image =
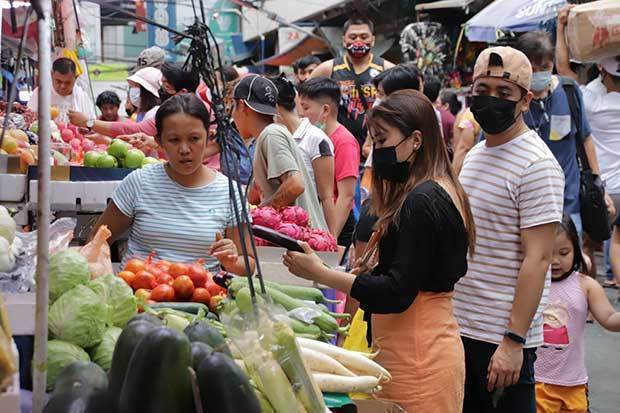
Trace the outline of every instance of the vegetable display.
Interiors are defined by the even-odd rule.
[[[56,382],[56,380],[62,369],[74,362],[79,361],[90,361],[89,355],[81,348],[71,343],[59,340],[52,340],[47,343],[48,350],[47,359],[47,386],[48,390],[53,389]]]
[[[63,294],[74,287],[81,284],[86,284],[90,279],[90,275],[88,263],[85,257],[81,255],[78,251],[71,249],[66,249],[51,256],[49,268],[49,281],[50,303],[54,302]]]

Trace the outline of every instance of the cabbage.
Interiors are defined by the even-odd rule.
[[[49,280],[50,302],[53,302],[65,292],[80,284],[85,284],[89,281],[90,277],[89,267],[86,258],[76,251],[71,249],[66,249],[55,254],[50,258],[49,275]]]
[[[136,299],[131,288],[127,284],[124,280],[113,275],[108,275],[97,278],[86,285],[99,296],[99,301],[105,304],[106,308],[106,325],[111,326],[124,327],[130,318],[136,313],[137,309]]]
[[[122,329],[118,327],[110,327],[105,330],[102,341],[90,351],[90,353],[92,360],[107,372],[111,366],[114,349],[119,336],[122,332]]]
[[[61,372],[63,368],[76,361],[90,361],[89,355],[81,348],[73,344],[59,340],[52,340],[47,342],[47,390],[52,390],[54,386],[59,373]]]
[[[93,346],[101,342],[106,326],[106,305],[102,302],[100,297],[89,288],[83,285],[79,285],[65,293],[52,305],[49,311],[48,321],[50,333],[56,338],[72,343],[81,347],[86,348]]]
[[[10,215],[8,211],[5,207],[0,205],[0,237],[7,240],[9,245],[12,244],[15,236],[16,228],[16,223]]]

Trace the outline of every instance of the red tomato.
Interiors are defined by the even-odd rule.
[[[142,288],[147,289],[151,289],[156,288],[157,284],[155,276],[151,273],[147,271],[139,271],[136,275],[133,285],[134,289],[140,289]]]
[[[175,297],[175,291],[173,287],[167,284],[161,284],[151,291],[150,298],[158,302],[164,302],[173,301]]]
[[[185,300],[189,299],[192,295],[194,291],[194,286],[192,281],[190,277],[186,275],[181,275],[174,280],[173,285],[177,298],[181,300]]]
[[[142,298],[146,301],[150,299],[151,290],[150,289],[146,289],[143,288],[136,290],[134,294],[138,299]]]
[[[174,278],[170,275],[166,273],[162,273],[156,278],[157,282],[159,285],[166,284],[171,286],[174,280]]]
[[[188,275],[188,267],[186,264],[180,263],[174,263],[170,266],[169,271],[170,275],[171,275],[175,278],[176,278],[183,275]]]
[[[193,295],[192,293],[191,301],[193,302],[202,303],[208,306],[210,302],[211,297],[207,289],[203,288],[195,288]]]
[[[161,260],[156,263],[158,268],[165,272],[168,272],[170,267],[172,263],[166,260]]]
[[[154,265],[147,265],[146,271],[147,271],[154,275],[155,278],[159,277],[160,275],[164,273],[160,268]]]
[[[136,274],[140,271],[145,270],[145,263],[143,260],[135,259],[130,259],[126,264],[125,269],[123,270],[134,272],[132,273]]]
[[[221,295],[226,295],[227,291],[227,290],[221,287],[211,280],[207,280],[205,287],[209,292],[212,297],[214,296]]]
[[[134,283],[136,277],[135,273],[134,273],[130,271],[122,271],[117,275],[121,278],[131,287],[133,288],[133,281]]]
[[[207,272],[203,265],[199,263],[193,263],[188,267],[188,271],[187,275],[191,278],[193,282],[195,287],[204,287],[208,279]]]

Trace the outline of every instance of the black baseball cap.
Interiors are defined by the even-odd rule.
[[[260,75],[253,74],[244,77],[239,81],[234,90],[233,95],[234,99],[239,99],[244,101],[246,105],[256,112],[267,115],[277,115],[276,105],[278,96],[278,92],[276,87],[272,81]]]

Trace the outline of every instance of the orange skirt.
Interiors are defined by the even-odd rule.
[[[461,413],[463,408],[465,373],[464,351],[456,320],[453,315],[452,298],[453,293],[420,292],[410,307],[403,313],[382,315],[372,314],[372,324],[373,342],[380,350],[376,360],[392,374],[392,380],[384,385],[382,391],[376,395],[378,398],[391,400],[400,405],[408,413]]]

